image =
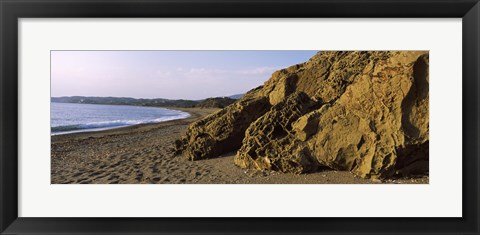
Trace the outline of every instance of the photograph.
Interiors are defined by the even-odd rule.
[[[0,0],[0,91],[0,234],[312,234],[480,234],[480,207],[478,201],[480,190],[480,104],[480,0],[417,0],[405,1],[383,0],[310,0],[306,1],[280,0],[257,1],[123,0],[94,1],[90,0]]]
[[[51,50],[50,55],[50,129],[51,133],[50,184],[429,184],[429,51],[408,50],[400,51],[250,50]]]

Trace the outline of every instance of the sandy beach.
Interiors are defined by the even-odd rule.
[[[358,178],[349,172],[336,171],[325,169],[315,173],[297,175],[241,169],[233,164],[234,152],[225,155],[215,159],[195,161],[188,161],[182,156],[174,155],[174,141],[183,134],[190,123],[219,109],[185,108],[175,108],[192,114],[189,118],[152,124],[144,124],[95,132],[86,132],[51,136],[51,184],[58,184],[199,184],[366,184],[379,183],[402,184],[425,184],[429,182],[428,176],[420,176],[384,181]]]

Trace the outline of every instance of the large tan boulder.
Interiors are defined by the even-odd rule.
[[[428,55],[420,52],[414,53],[399,52],[393,54],[387,59],[378,61],[367,66],[362,73],[357,76],[352,83],[335,103],[320,117],[318,125],[320,128],[310,141],[311,149],[317,160],[322,164],[340,170],[349,170],[360,176],[366,177],[383,178],[391,176],[412,163],[418,161],[427,162],[428,154],[412,155],[413,152],[428,152],[428,122]]]
[[[226,151],[238,150],[234,161],[239,167],[297,173],[315,171],[319,165],[339,170],[345,170],[366,178],[387,178],[396,174],[405,175],[420,173],[428,171],[429,113],[429,68],[428,51],[402,51],[400,52],[320,52],[305,63],[297,65],[275,72],[264,86],[255,90],[235,104],[190,126],[180,145],[181,149],[188,158],[193,160],[214,157]]]

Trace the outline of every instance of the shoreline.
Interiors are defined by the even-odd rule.
[[[51,134],[52,143],[55,142],[66,139],[84,138],[95,137],[99,137],[105,135],[126,134],[129,132],[136,131],[144,129],[149,129],[149,127],[155,128],[162,127],[169,124],[175,125],[178,124],[183,124],[184,121],[189,123],[203,116],[201,111],[196,110],[197,108],[176,108],[168,108],[168,109],[185,112],[189,114],[189,117],[171,120],[164,121],[155,123],[143,123],[125,126],[116,127],[100,130],[95,131],[89,130],[77,132],[58,134]],[[203,108],[207,112],[214,112],[218,109],[212,108]],[[166,108],[164,107],[155,107],[158,108]]]
[[[177,111],[180,111],[188,114],[189,116],[176,119],[168,120],[157,122],[145,123],[141,123],[129,125],[122,126],[104,127],[100,128],[82,129],[70,131],[53,133],[52,130],[50,135],[53,136],[65,135],[83,133],[88,133],[101,132],[115,129],[124,128],[140,125],[149,124],[156,124],[161,123],[178,120],[185,119],[192,117],[192,113],[184,110],[188,109],[192,109],[190,108],[186,108],[168,107],[170,108],[164,107],[151,107],[154,108],[159,108]],[[134,106],[132,105],[121,105],[124,106]],[[137,106],[140,107],[150,107],[148,106]]]
[[[269,171],[259,171],[238,168],[234,163],[235,152],[229,153],[213,159],[189,161],[181,155],[175,155],[174,142],[183,134],[190,123],[200,118],[215,112],[221,109],[187,108],[175,108],[192,114],[187,118],[155,123],[141,124],[94,132],[84,132],[61,135],[51,136],[51,184],[58,184],[381,184],[429,184],[429,176],[422,176],[411,178],[394,179],[385,181],[373,180],[360,178],[347,171],[336,171],[328,169],[312,173],[296,175]]]

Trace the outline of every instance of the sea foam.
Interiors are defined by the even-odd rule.
[[[60,104],[52,103],[52,116],[51,131],[53,135],[85,131],[94,131],[141,124],[157,123],[191,117],[189,113],[180,111],[161,108],[142,107],[132,106],[98,105],[72,104]]]

